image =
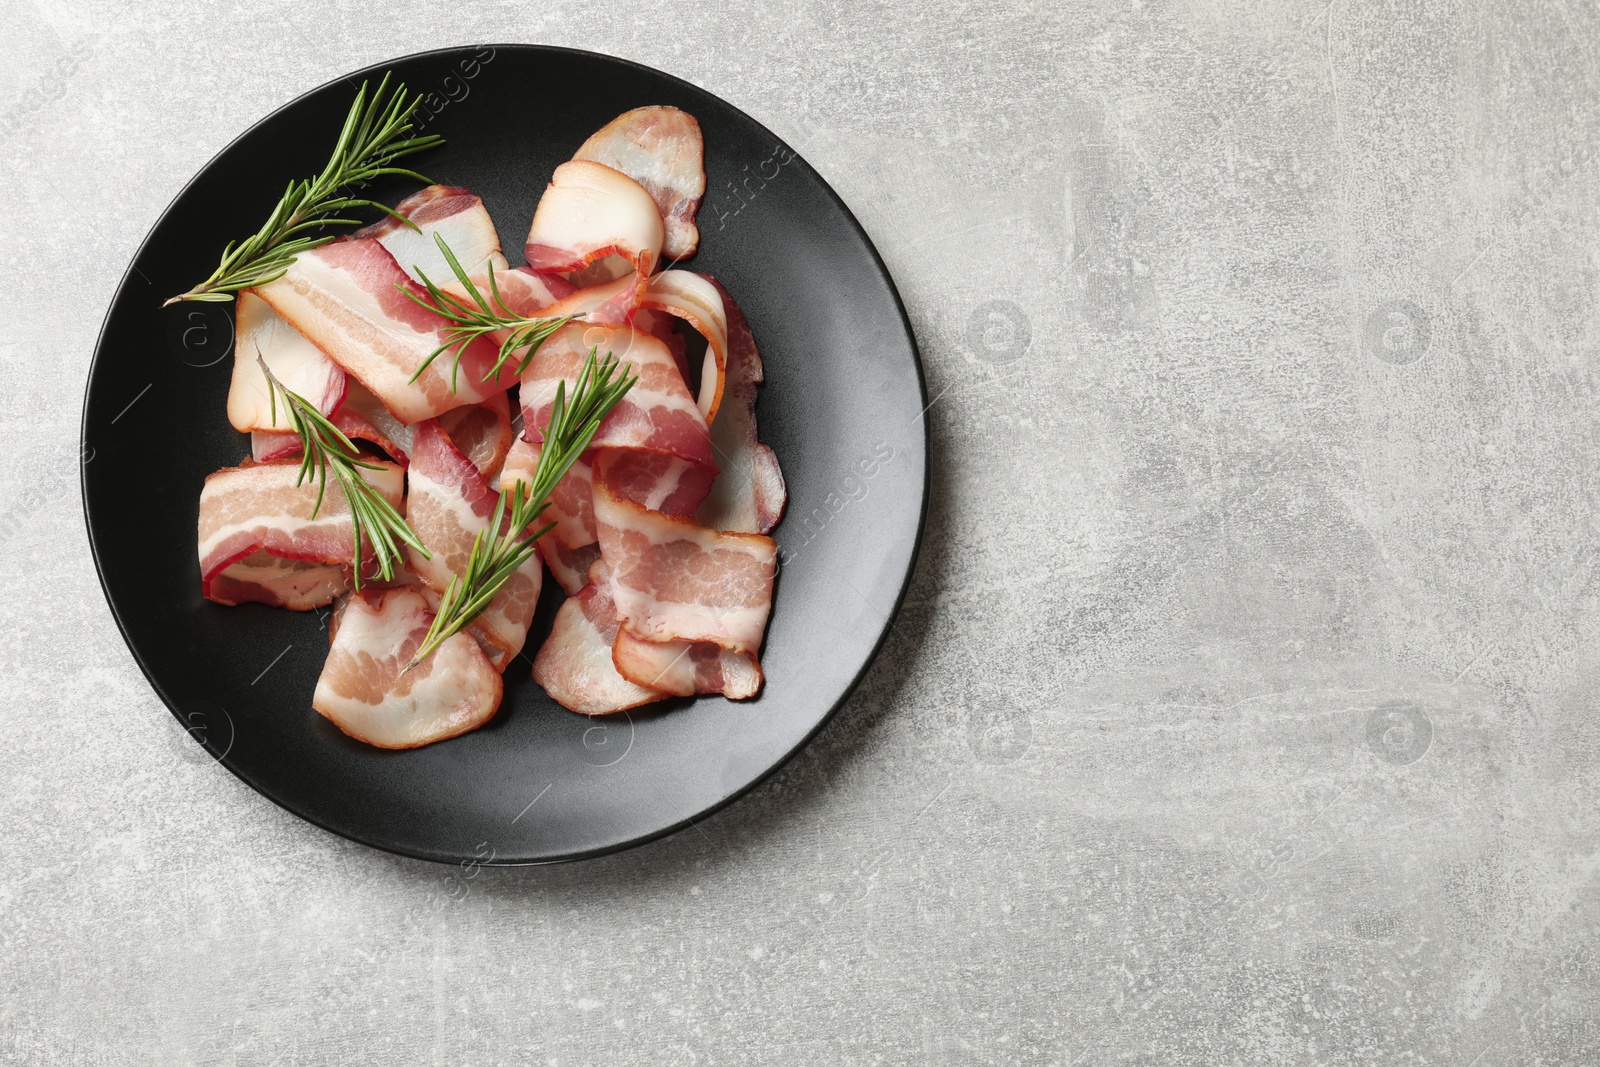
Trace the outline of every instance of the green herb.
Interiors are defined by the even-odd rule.
[[[266,284],[283,275],[299,254],[332,241],[333,235],[303,236],[306,231],[328,226],[361,225],[361,220],[335,216],[340,212],[363,207],[377,207],[416,230],[416,226],[381,203],[344,194],[341,190],[362,186],[381,175],[404,175],[431,185],[427,178],[408,169],[391,165],[395,160],[443,144],[439,135],[407,136],[412,128],[410,119],[422,96],[407,97],[404,84],[387,94],[390,75],[386,73],[369,99],[365,82],[355,98],[328,164],[316,178],[292,182],[262,229],[242,242],[229,242],[213,275],[189,291],[166,300],[166,306],[181,301],[229,301],[238,290]]]
[[[492,380],[517,350],[527,346],[528,350],[517,365],[518,376],[525,369],[540,345],[551,335],[571,320],[571,316],[549,318],[519,317],[507,311],[496,282],[492,262],[488,270],[489,293],[487,297],[470,279],[440,233],[435,232],[435,240],[456,278],[471,299],[470,303],[444,291],[419,270],[419,277],[428,294],[426,300],[401,286],[400,291],[423,307],[449,320],[451,325],[445,328],[446,342],[434,350],[421,364],[410,380],[414,382],[434,359],[453,347],[456,352],[450,387],[455,390],[462,357],[466,348],[478,338],[503,330],[508,332],[500,347],[497,361],[483,377],[483,381]]]
[[[543,512],[556,485],[588,447],[602,422],[638,379],[610,353],[597,363],[595,349],[591,349],[580,371],[568,404],[564,380],[559,384],[530,488],[518,480],[509,490],[502,489],[489,525],[477,535],[464,572],[451,579],[424,640],[408,669],[417,665],[451,636],[461,631],[486,609],[514,572],[534,554],[537,540],[555,526],[551,523],[530,534],[526,529]]]
[[[273,423],[277,423],[276,406],[281,395],[290,424],[300,440],[302,451],[297,487],[314,475],[319,487],[311,517],[315,519],[323,502],[330,466],[345,497],[352,520],[353,537],[354,585],[360,588],[364,544],[370,545],[378,568],[378,574],[384,581],[392,580],[403,542],[430,559],[431,554],[391,503],[364,477],[362,470],[384,470],[384,465],[362,458],[354,443],[311,403],[282,384],[271,371],[258,350],[257,359],[270,387],[269,400]]]

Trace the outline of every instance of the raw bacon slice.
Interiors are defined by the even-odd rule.
[[[502,391],[477,404],[454,408],[438,417],[439,426],[459,449],[469,456],[487,478],[495,478],[515,435],[512,429],[512,414],[508,395]],[[365,440],[377,445],[402,464],[408,464],[414,436],[414,427],[400,422],[380,401],[358,383],[353,383],[345,402],[332,418],[337,427],[353,440]]]
[[[592,478],[590,465],[579,458],[556,485],[545,510],[536,522],[536,528],[554,522],[555,528],[539,539],[539,551],[558,583],[569,596],[574,595],[588,583],[589,568],[599,557],[592,505]],[[501,471],[500,488],[506,489],[519,480],[531,491],[541,447],[518,439],[513,444]]]
[[[754,654],[723,649],[714,643],[676,641],[661,643],[648,642],[635,637],[627,626],[621,626],[616,636],[612,652],[614,665],[621,677],[676,696],[719,693],[731,699],[747,699],[756,695],[762,685],[763,673]]]
[[[284,559],[263,551],[257,551],[229,565],[212,579],[210,598],[214,601],[231,606],[251,602],[303,611],[325,606],[348,591],[348,582],[341,566],[302,560]]]
[[[690,396],[668,349],[659,339],[626,326],[606,326],[569,323],[545,341],[523,375],[520,398],[524,419],[524,438],[530,441],[542,439],[559,382],[566,381],[569,397],[588,351],[595,348],[602,358],[609,352],[631,367],[639,379],[605,420],[592,442],[593,447],[635,448],[674,455],[715,471],[709,432],[703,416]]]
[[[627,322],[634,313],[641,290],[635,274],[631,270],[622,277],[580,289],[572,287],[557,276],[519,275],[524,278],[533,277],[536,281],[502,284],[505,277],[518,276],[516,271],[504,276],[497,273],[494,278],[500,299],[495,300],[486,275],[472,278],[473,284],[493,308],[525,318],[553,319],[567,317],[602,324],[619,324]],[[471,306],[476,306],[474,299],[458,284],[442,289]],[[511,331],[498,329],[490,335],[497,345],[502,344]],[[557,282],[565,288],[565,295],[557,299],[543,300],[542,295],[557,291]],[[518,353],[525,356],[527,350],[523,349]]]
[[[372,598],[384,591],[394,589],[409,589],[419,592],[427,599],[430,611],[436,611],[438,597],[413,573],[405,565],[397,566],[391,579],[385,580],[378,576],[363,577],[361,593],[349,592],[336,598],[326,620],[327,636],[330,648],[336,638],[337,632],[345,610],[351,600],[360,595]],[[345,568],[346,584],[353,586],[349,569]]]
[[[629,110],[600,129],[581,146],[573,159],[595,161],[627,174],[647,190],[657,205],[665,226],[664,254],[674,260],[694,255],[700,238],[694,219],[706,187],[703,140],[699,124],[693,116],[671,106],[650,106]]]
[[[705,276],[682,270],[666,270],[650,278],[638,302],[641,309],[663,312],[686,321],[707,339],[706,358],[703,363],[697,404],[709,423],[713,421],[723,396],[728,358],[728,322],[721,290],[714,282]]]
[[[500,393],[479,404],[456,408],[437,417],[438,426],[458,449],[467,456],[491,484],[496,480],[515,436],[512,429],[511,410],[507,394]]]
[[[640,184],[615,168],[579,159],[558,166],[534,214],[525,249],[528,266],[540,272],[571,272],[614,255],[630,263],[641,283],[652,273],[659,259],[664,237],[662,216],[651,196]]]
[[[498,496],[477,468],[447,437],[434,421],[417,423],[408,476],[406,519],[433,556],[426,560],[416,549],[407,548],[411,568],[434,592],[443,594],[452,577],[464,574],[476,536],[490,525]],[[523,647],[541,590],[542,574],[538,559],[531,558],[518,569],[472,626],[497,669],[502,669]]]
[[[281,397],[274,397],[256,356],[260,355],[285,387],[299,395],[325,415],[335,410],[346,395],[346,373],[299,333],[264,301],[248,291],[240,293],[237,301],[234,363],[227,403],[228,417],[234,428],[242,432],[261,430],[287,430],[292,425]]]
[[[561,604],[550,634],[534,658],[532,677],[562,706],[579,714],[598,715],[621,711],[665,698],[665,693],[630,682],[619,674],[612,659],[612,646],[617,637],[619,622],[601,564],[597,564],[598,580],[586,584],[581,591]]]
[[[598,543],[572,548],[564,547],[547,535],[538,542],[540,554],[558,584],[569,597],[578,594],[588,583],[588,575],[591,567],[601,559]]]
[[[611,591],[620,616],[636,636],[648,641],[708,641],[737,652],[755,653],[760,645],[770,609],[777,554],[776,543],[767,536],[719,532],[696,525],[691,521],[653,511],[615,495],[603,480],[595,480],[594,507],[602,557],[611,575]]]
[[[579,290],[617,281],[625,276],[632,276],[642,289],[633,260],[614,253],[606,255],[579,269],[561,272],[550,272],[545,276],[562,278]]]
[[[402,422],[414,423],[462,405],[481,401],[515,382],[514,368],[506,367],[490,381],[481,380],[497,360],[497,348],[488,338],[477,338],[466,347],[457,373],[453,349],[431,362],[414,383],[410,380],[430,354],[446,340],[446,321],[407,298],[406,292],[425,298],[426,292],[401,269],[391,254],[375,239],[340,240],[300,254],[284,276],[254,290],[296,329],[367,388]]]
[[[683,517],[692,516],[710,491],[715,475],[704,467],[673,456],[636,450],[607,448],[596,450],[592,477],[603,481],[617,495],[649,509]],[[592,528],[592,503],[589,509]]]
[[[435,234],[442,235],[460,264],[469,275],[485,272],[491,263],[497,273],[509,270],[501,250],[497,231],[481,199],[466,188],[434,185],[415,193],[395,206],[394,212],[410,220],[415,230],[391,216],[356,231],[351,237],[376,239],[389,250],[403,270],[416,281],[424,274],[437,283],[454,276],[436,243]]]
[[[230,565],[261,549],[283,558],[334,564],[353,564],[352,526],[346,501],[336,479],[330,477],[316,518],[318,485],[312,478],[297,486],[299,462],[287,461],[226,468],[207,477],[200,499],[198,537],[203,596],[213,599],[215,580]],[[393,505],[400,506],[404,475],[399,465],[383,464],[381,469],[364,472],[369,482]]]
[[[536,313],[539,317],[556,318],[565,316],[601,324],[618,324],[627,322],[637,305],[642,291],[636,274],[631,271],[621,277],[574,291],[564,298],[543,308]]]
[[[718,285],[727,315],[729,352],[724,396],[711,430],[713,447],[728,470],[719,477],[696,515],[702,525],[730,532],[767,534],[781,519],[787,500],[784,478],[773,450],[758,439],[755,411],[757,389],[764,380],[763,367],[750,326],[726,289]]]
[[[477,404],[452,409],[438,417],[439,425],[456,446],[469,456],[487,478],[494,480],[515,436],[512,426],[512,411],[508,394],[502,391]],[[332,420],[348,437],[373,442],[403,464],[409,463],[409,454],[413,446],[414,427],[400,422],[376,397],[358,383],[352,383],[346,400]]]
[[[434,618],[425,598],[416,590],[401,588],[354,595],[345,606],[313,698],[313,707],[349,736],[378,747],[393,749],[414,748],[461,734],[479,727],[494,715],[502,694],[502,680],[475,641],[463,633],[454,634],[416,667],[406,670]]]

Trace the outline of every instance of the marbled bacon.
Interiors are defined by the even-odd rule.
[[[423,594],[408,587],[356,594],[343,606],[325,665],[314,691],[313,707],[346,734],[374,746],[392,749],[412,748],[453,737],[479,727],[493,716],[502,695],[502,680],[477,643],[464,633],[454,634],[421,663],[406,670],[433,620],[433,612]]]
[[[402,423],[414,423],[465,404],[479,403],[515,382],[514,368],[505,368],[486,381],[499,353],[489,338],[476,338],[462,350],[459,366],[453,349],[424,365],[436,348],[450,340],[446,333],[447,321],[406,296],[426,297],[425,290],[402,270],[392,254],[373,237],[337,241],[300,254],[282,277],[253,290],[312,343],[370,390]]]
[[[570,323],[547,339],[522,375],[521,399],[525,440],[539,441],[547,424],[559,382],[564,382],[569,396],[588,353],[593,349],[601,359],[610,353],[629,366],[639,379],[603,422],[591,446],[633,448],[676,456],[715,471],[710,434],[703,415],[690,395],[669,349],[657,338],[629,327]]]
[[[708,641],[737,652],[755,653],[759,649],[770,610],[777,558],[776,542],[762,535],[720,532],[696,525],[692,521],[651,510],[614,494],[603,481],[595,480],[594,511],[602,557],[610,573],[611,590],[620,617],[635,636],[647,641]]]
[[[703,135],[696,118],[677,108],[659,105],[637,108],[624,113],[593,134],[579,149],[573,159],[598,162],[630,176],[644,188],[654,200],[664,222],[664,254],[674,260],[694,255],[700,237],[694,220],[706,187]]]
[[[630,682],[617,671],[611,656],[620,625],[601,563],[595,563],[597,580],[587,582],[581,590],[562,603],[550,634],[535,656],[532,675],[552,698],[569,710],[589,716],[620,711],[663,699],[666,693]]]
[[[198,549],[203,595],[226,603],[231,580],[217,580],[229,566],[261,550],[278,557],[319,563],[353,565],[353,531],[347,503],[336,479],[330,477],[318,508],[318,485],[313,477],[298,485],[299,461],[293,460],[226,468],[208,476],[201,494],[198,525]],[[380,469],[364,472],[369,482],[393,505],[399,506],[403,490],[403,471],[397,464],[382,464]]]

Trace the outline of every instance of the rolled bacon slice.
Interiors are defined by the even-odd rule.
[[[574,160],[558,166],[536,210],[525,246],[527,265],[540,272],[573,272],[614,255],[632,265],[641,284],[653,271],[660,258],[664,235],[661,213],[651,195],[639,183],[619,170],[587,160]]]
[[[719,693],[731,699],[747,699],[759,693],[763,680],[763,672],[754,654],[725,649],[711,642],[650,642],[637,638],[627,626],[620,626],[612,648],[613,663],[619,675],[635,683],[676,696]]]
[[[371,745],[392,749],[412,748],[453,737],[479,727],[494,715],[502,694],[502,680],[474,640],[462,632],[452,636],[412,670],[406,669],[432,623],[433,613],[423,595],[414,589],[396,588],[353,595],[342,611],[326,662],[314,692],[313,707],[346,734]]]
[[[569,397],[588,351],[595,348],[602,359],[608,352],[630,366],[639,379],[603,422],[592,443],[593,447],[634,448],[677,456],[715,471],[710,434],[703,416],[688,392],[669,349],[657,338],[624,325],[612,326],[572,323],[550,335],[522,375],[521,401],[526,441],[541,441],[559,383],[565,380]]]
[[[758,388],[764,380],[763,367],[752,332],[742,312],[725,289],[718,285],[727,316],[729,353],[723,398],[711,430],[714,451],[726,468],[697,512],[700,524],[728,532],[769,533],[781,519],[787,501],[786,486],[774,451],[758,439],[755,410]]]
[[[239,294],[237,302],[233,369],[226,409],[231,423],[239,432],[289,430],[292,425],[281,397],[275,397],[257,359],[258,354],[284,386],[304,398],[325,416],[335,410],[346,396],[347,374],[293,328],[264,301],[248,290]]]
[[[264,551],[257,551],[227,566],[212,579],[209,597],[215,602],[231,606],[251,602],[301,611],[327,606],[350,589],[343,566],[281,558]]]
[[[425,290],[402,270],[393,256],[374,238],[340,240],[300,254],[284,275],[254,291],[327,356],[364,385],[403,423],[414,423],[465,404],[481,402],[515,382],[514,367],[505,367],[490,381],[481,380],[497,360],[497,348],[488,338],[478,337],[464,349],[458,373],[453,349],[438,356],[411,382],[412,377],[437,347],[449,340],[444,331],[448,321],[408,299],[406,293],[425,298]]]
[[[534,658],[532,677],[562,706],[579,714],[594,715],[613,713],[663,699],[666,693],[636,684],[621,676],[613,664],[612,649],[618,633],[619,622],[601,564],[597,564],[598,580],[586,583],[582,590],[561,603],[550,634]]]
[[[410,221],[415,229],[390,216],[354,232],[353,237],[377,239],[393,255],[402,269],[414,280],[420,281],[422,273],[437,284],[454,276],[434,237],[441,234],[468,275],[486,272],[491,263],[497,274],[509,268],[501,250],[497,231],[481,199],[466,188],[435,185],[423,189],[395,205],[394,212]]]
[[[225,603],[236,587],[227,580],[218,585],[218,578],[229,566],[261,550],[282,558],[329,564],[353,564],[353,531],[347,503],[336,479],[330,477],[319,509],[317,505],[318,486],[313,478],[297,486],[298,460],[228,467],[208,476],[201,494],[198,527],[198,549],[204,597]],[[403,492],[403,470],[396,464],[381,464],[381,469],[364,471],[369,483],[398,508]]]
[[[410,567],[434,592],[443,594],[453,577],[464,574],[476,536],[489,527],[498,497],[477,467],[447,438],[435,421],[417,423],[408,476],[409,488],[406,500],[406,519],[432,555],[430,559],[408,546]],[[524,645],[541,590],[542,572],[538,559],[532,557],[518,569],[470,627],[497,669],[503,669]]]
[[[664,255],[674,260],[693,255],[700,239],[694,219],[706,187],[703,138],[696,118],[671,106],[650,106],[629,110],[600,129],[581,146],[573,158],[603,164],[630,176],[652,196],[665,223]]]
[[[709,423],[714,420],[724,393],[729,344],[728,321],[721,289],[709,277],[682,270],[666,270],[650,278],[638,301],[640,309],[662,312],[686,321],[707,339],[706,358],[703,363],[697,404]]]
[[[601,480],[595,479],[594,508],[602,557],[610,574],[611,592],[620,617],[636,637],[649,641],[708,641],[737,652],[757,653],[770,610],[777,555],[776,542],[762,535],[720,532],[699,526],[692,521],[651,510],[618,496]]]

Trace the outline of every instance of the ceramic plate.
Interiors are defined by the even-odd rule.
[[[714,95],[648,67],[592,53],[535,46],[487,46],[431,52],[377,65],[320,87],[265,118],[221,152],[177,197],[140,248],[110,308],[89,375],[83,423],[85,515],[100,579],[123,636],[154,689],[199,744],[261,794],[323,828],[381,849],[429,860],[516,864],[576,859],[618,850],[685,827],[748,790],[803,745],[844,701],[882,644],[916,557],[927,493],[925,399],[915,342],[891,278],[860,225],[818,174],[759,123]],[[224,411],[232,361],[232,304],[160,306],[210,272],[225,242],[255,231],[289,180],[319,172],[358,85],[388,70],[423,94],[422,129],[445,136],[446,146],[406,161],[437,182],[470,187],[484,199],[514,264],[548,176],[595,130],[625,109],[671,103],[697,116],[705,133],[708,190],[700,211],[701,251],[684,265],[722,280],[747,313],[768,375],[757,409],[762,437],[776,450],[790,491],[787,516],[775,531],[782,561],[763,659],[767,685],[752,702],[702,698],[592,720],[560,709],[529,676],[529,659],[547,634],[561,593],[550,580],[523,659],[507,670],[504,703],[486,728],[410,752],[380,751],[347,738],[309,707],[327,649],[326,614],[216,605],[201,599],[196,549],[197,500],[205,475],[248,456],[248,439],[230,428]],[[418,187],[402,180],[370,190],[391,204]]]

